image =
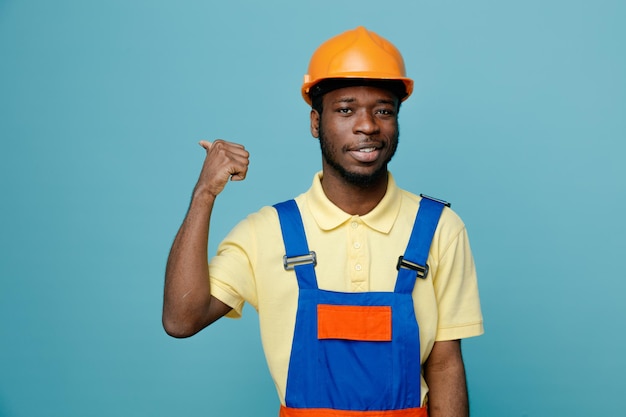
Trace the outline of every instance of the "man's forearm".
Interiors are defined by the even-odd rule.
[[[190,336],[200,330],[208,324],[203,322],[210,300],[210,286],[208,276],[208,259],[207,255],[209,222],[214,200],[194,194],[188,212],[176,236],[169,255],[166,269],[165,280],[163,312],[163,325],[168,334],[178,337]]]
[[[460,345],[460,341],[435,342],[433,350],[425,365],[424,377],[429,388],[428,401],[429,417],[469,417],[469,407],[465,372]]]

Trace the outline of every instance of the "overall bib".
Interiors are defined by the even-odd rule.
[[[394,292],[343,293],[319,289],[314,268],[316,262],[315,253],[309,250],[300,214],[294,199],[276,205],[286,250],[284,261],[285,269],[295,269],[299,290],[298,307],[286,387],[285,406],[281,406],[280,417],[346,417],[350,416],[389,417],[427,417],[427,409],[421,406],[421,369],[419,331],[413,304],[412,293],[417,277],[425,278],[429,270],[426,262],[431,243],[444,203],[437,200],[422,198],[406,251],[398,260],[398,274]]]

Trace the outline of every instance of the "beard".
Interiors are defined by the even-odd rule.
[[[319,139],[322,155],[326,163],[336,171],[349,184],[362,188],[367,188],[379,181],[387,179],[387,167],[396,152],[399,140],[399,131],[396,135],[395,140],[390,142],[392,147],[389,155],[382,165],[374,172],[367,174],[363,174],[356,172],[352,172],[348,170],[338,162],[334,155],[336,150],[332,146],[327,139],[323,130],[321,121],[320,119],[319,130]]]

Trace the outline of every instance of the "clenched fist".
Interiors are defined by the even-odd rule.
[[[223,190],[229,180],[238,181],[245,179],[247,173],[249,162],[249,154],[242,145],[218,139],[212,142],[203,140],[198,143],[206,150],[206,156],[199,179],[194,192],[197,193],[208,193],[214,198]]]

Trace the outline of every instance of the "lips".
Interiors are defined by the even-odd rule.
[[[379,157],[380,153],[380,148],[372,145],[362,146],[357,149],[350,150],[349,153],[353,158],[359,162],[364,163],[370,163],[375,161]]]
[[[368,153],[375,151],[377,149],[374,147],[371,147],[367,148],[363,148],[358,151]]]

